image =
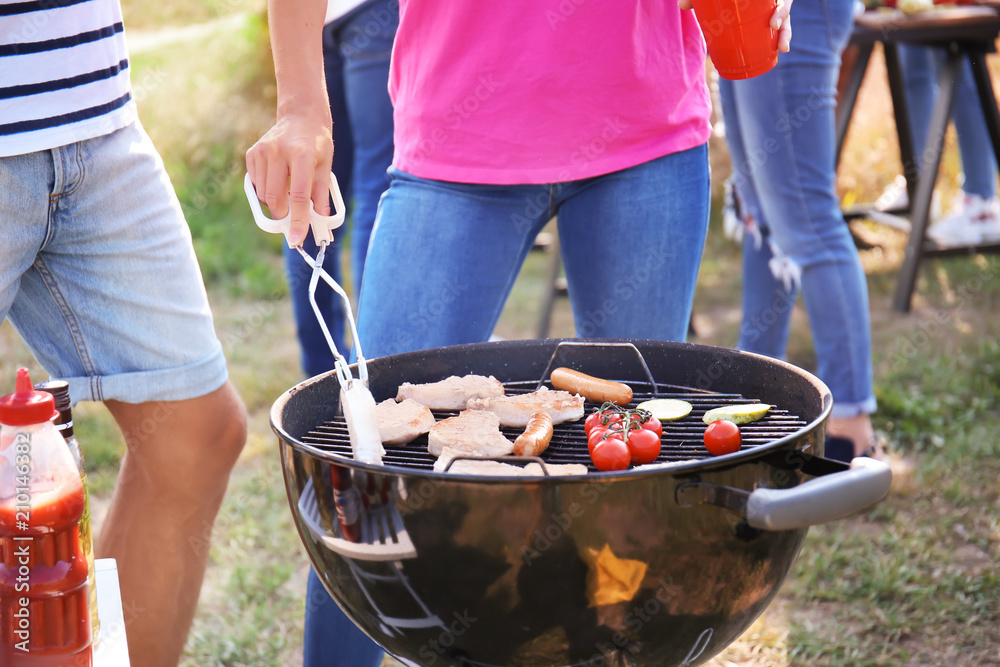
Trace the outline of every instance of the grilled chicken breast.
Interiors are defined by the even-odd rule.
[[[578,420],[583,417],[585,399],[581,396],[572,394],[566,391],[553,390],[544,387],[533,393],[471,399],[468,403],[469,410],[486,410],[499,415],[501,425],[511,427],[525,427],[533,414],[539,411],[546,411],[552,419],[553,424]]]
[[[457,456],[471,456],[468,452],[450,447],[444,447],[433,468],[437,472],[446,472],[460,474],[493,475],[498,476],[514,476],[523,474],[523,469],[518,466],[494,460],[476,460],[460,459],[451,463]]]
[[[445,472],[457,474],[504,476],[543,476],[544,474],[540,465],[536,463],[530,463],[524,467],[494,460],[476,460],[460,459],[448,466],[449,462],[457,456],[469,456],[466,453],[446,446],[433,466],[436,472]],[[546,468],[550,476],[583,475],[588,473],[587,465],[579,464],[547,464]]]
[[[515,446],[499,431],[500,419],[495,414],[486,411],[464,410],[457,416],[442,420],[433,425],[428,434],[428,452],[439,457],[446,446],[459,451],[466,455],[488,458],[510,454]]]
[[[546,464],[546,469],[551,476],[588,475],[588,469],[586,465],[582,464]],[[524,467],[524,474],[530,476],[544,476],[541,466],[537,463],[531,462]]]
[[[407,398],[411,398],[433,410],[465,410],[470,399],[503,396],[504,389],[501,383],[492,376],[467,375],[463,377],[452,376],[438,382],[420,384],[402,383],[398,389],[396,400],[401,401]]]
[[[435,418],[430,409],[426,406],[412,399],[406,399],[398,403],[392,399],[388,399],[376,405],[376,413],[380,438],[384,445],[402,445],[410,442],[420,435],[428,432],[435,423]]]

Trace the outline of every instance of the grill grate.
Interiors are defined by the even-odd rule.
[[[677,462],[710,457],[703,445],[704,423],[701,418],[710,409],[729,405],[761,402],[738,394],[704,392],[682,387],[657,383],[656,397],[685,400],[692,405],[692,412],[683,419],[663,423],[662,449],[656,463]],[[585,464],[592,473],[596,471],[589,457],[583,420],[555,425],[551,442],[541,457],[547,464]],[[806,421],[779,406],[771,408],[763,419],[741,426],[742,449],[756,447],[798,432],[807,425]],[[346,422],[342,416],[317,426],[301,438],[302,442],[317,449],[353,459]],[[427,451],[427,435],[422,435],[407,445],[386,447],[383,463],[388,466],[431,470],[436,458]],[[649,382],[626,382],[633,390],[633,406],[654,396]],[[535,390],[537,381],[504,382],[506,394],[524,394]],[[514,440],[524,429],[501,427],[502,433],[509,439]],[[458,411],[433,411],[437,421],[457,415]],[[585,416],[600,406],[588,401],[585,405]]]

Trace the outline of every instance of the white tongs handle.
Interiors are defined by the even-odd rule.
[[[323,216],[317,213],[310,207],[310,224],[316,244],[333,241],[333,230],[339,228],[345,221],[345,207],[343,198],[335,175],[331,172],[330,193],[333,199],[335,212],[330,216]],[[257,226],[270,233],[281,233],[287,238],[290,228],[291,212],[278,221],[268,218],[263,212],[255,189],[248,172],[244,180],[244,189],[251,208]]]

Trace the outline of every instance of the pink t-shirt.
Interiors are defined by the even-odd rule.
[[[705,45],[692,11],[679,11],[675,0],[400,0],[400,26],[395,41],[389,85],[395,108],[395,168],[424,178],[469,183],[500,184],[555,183],[605,174],[706,143],[710,132],[710,100],[705,79]]]

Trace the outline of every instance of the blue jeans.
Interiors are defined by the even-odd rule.
[[[997,162],[969,62],[963,59],[960,77],[957,84],[951,115],[955,127],[964,176],[963,191],[988,199],[997,195]],[[938,92],[937,77],[943,66],[946,54],[943,49],[900,43],[899,49],[907,106],[910,114],[911,134],[918,171],[922,166],[932,111]]]
[[[869,315],[866,278],[835,192],[834,94],[842,49],[848,39],[853,21],[851,0],[796,0],[791,10],[795,30],[794,45],[772,71],[745,81],[720,81],[721,100],[733,167],[733,182],[745,220],[750,216],[791,262],[791,275],[799,274],[797,280],[781,281],[769,267],[772,255],[769,243],[757,244],[753,234],[745,234],[743,258],[743,314],[738,348],[778,358],[785,357],[793,306],[800,286],[808,314],[818,363],[817,375],[829,386],[834,398],[834,417],[848,417],[873,412],[876,407],[873,386]]]
[[[489,340],[534,238],[553,215],[557,215],[562,255],[577,332],[579,336],[679,340],[685,339],[708,221],[710,183],[706,144],[600,177],[554,184],[497,186],[432,181],[390,169],[390,187],[382,200],[372,241],[360,303],[359,335],[368,358],[427,348]]]
[[[360,288],[369,241],[380,196],[388,186],[387,171],[393,156],[393,112],[387,89],[391,47],[398,23],[398,1],[378,0],[366,4],[327,25],[323,33],[325,74],[334,125],[335,152],[332,168],[342,189],[350,215],[351,273],[354,292]],[[332,369],[334,360],[308,299],[307,286],[311,270],[298,253],[286,245],[284,249],[286,271],[305,374],[310,377]],[[339,351],[346,355],[344,302],[321,281],[316,291],[317,302]],[[339,255],[342,228],[327,252],[323,268],[340,283],[341,279]],[[314,258],[317,250],[310,234],[302,246]]]
[[[305,618],[303,667],[378,667],[384,655],[382,649],[358,628],[341,610],[332,599],[313,570],[310,570],[307,587],[306,613]]]
[[[391,169],[390,189],[382,199],[368,260],[360,305],[359,335],[366,358],[426,348],[488,340],[522,264],[540,229],[558,212],[561,244],[578,334],[588,337],[622,337],[681,340],[686,336],[696,280],[708,224],[710,181],[706,145],[603,176],[560,184],[503,186],[460,184],[422,179]],[[305,665],[370,665],[373,658],[364,648],[378,648],[341,613],[312,572],[306,611]]]

